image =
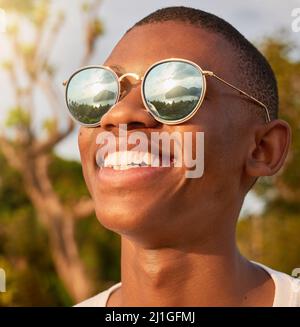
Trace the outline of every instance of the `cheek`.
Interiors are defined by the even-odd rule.
[[[208,110],[194,119],[195,124],[193,126],[189,126],[188,130],[193,132],[194,136],[198,132],[203,132],[204,138],[204,152],[203,147],[196,150],[196,142],[195,137],[193,137],[193,158],[200,157],[204,153],[204,171],[200,181],[195,186],[202,195],[203,197],[203,190],[209,194],[215,194],[218,196],[223,192],[228,192],[228,189],[235,178],[238,183],[241,172],[242,159],[241,156],[241,147],[243,143],[243,137],[237,134],[236,129],[228,123],[228,119],[221,117],[221,121],[212,118]]]
[[[78,145],[81,157],[83,156],[85,151],[86,151],[87,145],[87,139],[86,135],[87,136],[83,129],[84,128],[80,128],[78,135]]]
[[[206,134],[204,179],[205,183],[205,189],[211,194],[213,194],[213,198],[217,201],[218,200],[228,203],[239,195],[241,179],[243,172],[243,153],[245,145],[241,137],[240,141],[238,141],[238,137],[232,137],[228,131],[226,135],[212,135]]]
[[[93,129],[91,128],[87,128],[81,127],[79,131],[78,138],[78,144],[81,158],[82,162],[87,160],[89,158],[87,158],[92,148],[93,144]]]

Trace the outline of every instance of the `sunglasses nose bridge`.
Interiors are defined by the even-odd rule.
[[[119,84],[119,90],[121,94],[122,92],[121,87],[121,83],[123,79],[127,77],[131,77],[135,79],[136,81],[136,83],[131,83],[132,86],[136,85],[137,83],[138,85],[138,82],[143,80],[144,79],[137,74],[135,73],[126,73],[121,76],[117,78],[117,80]]]
[[[120,124],[126,124],[130,125],[139,126],[138,125],[146,127],[154,127],[157,123],[153,116],[146,110],[139,110],[144,106],[144,102],[141,98],[140,104],[136,102],[136,94],[132,94],[128,96],[129,94],[124,103],[124,98],[121,102],[119,97],[116,101],[115,105],[102,117],[101,122],[101,126],[104,128],[110,128],[114,126],[118,126]],[[143,80],[143,77],[135,73],[126,73],[117,78],[119,85],[120,90],[120,94],[122,93],[121,88],[121,83],[124,78],[128,77],[132,77],[136,82],[130,83],[132,86],[140,84]],[[139,106],[138,110],[135,109]]]
[[[124,74],[118,78],[119,83],[120,82],[126,77],[132,77],[136,80],[139,81],[143,79],[137,74],[133,73],[127,73],[125,74]]]

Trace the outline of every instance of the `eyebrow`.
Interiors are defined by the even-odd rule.
[[[107,65],[107,67],[108,67],[115,71],[117,74],[122,75],[126,73],[125,69],[121,66],[116,64],[114,65]]]

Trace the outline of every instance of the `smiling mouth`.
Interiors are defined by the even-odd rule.
[[[148,152],[128,151],[115,151],[117,152],[108,153],[104,158],[97,154],[96,159],[97,164],[100,169],[107,168],[111,168],[114,170],[124,170],[153,167],[171,167],[175,165],[175,158],[171,155],[166,155],[162,154],[156,155],[152,153]]]

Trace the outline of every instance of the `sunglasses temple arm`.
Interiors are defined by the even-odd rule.
[[[221,78],[210,71],[203,71],[204,75],[210,76],[215,78],[221,82],[232,88],[245,96],[249,98],[255,102],[259,105],[264,109],[267,120],[267,122],[269,122],[271,121],[268,109],[264,104],[252,96],[250,95],[238,88],[226,81]]]

